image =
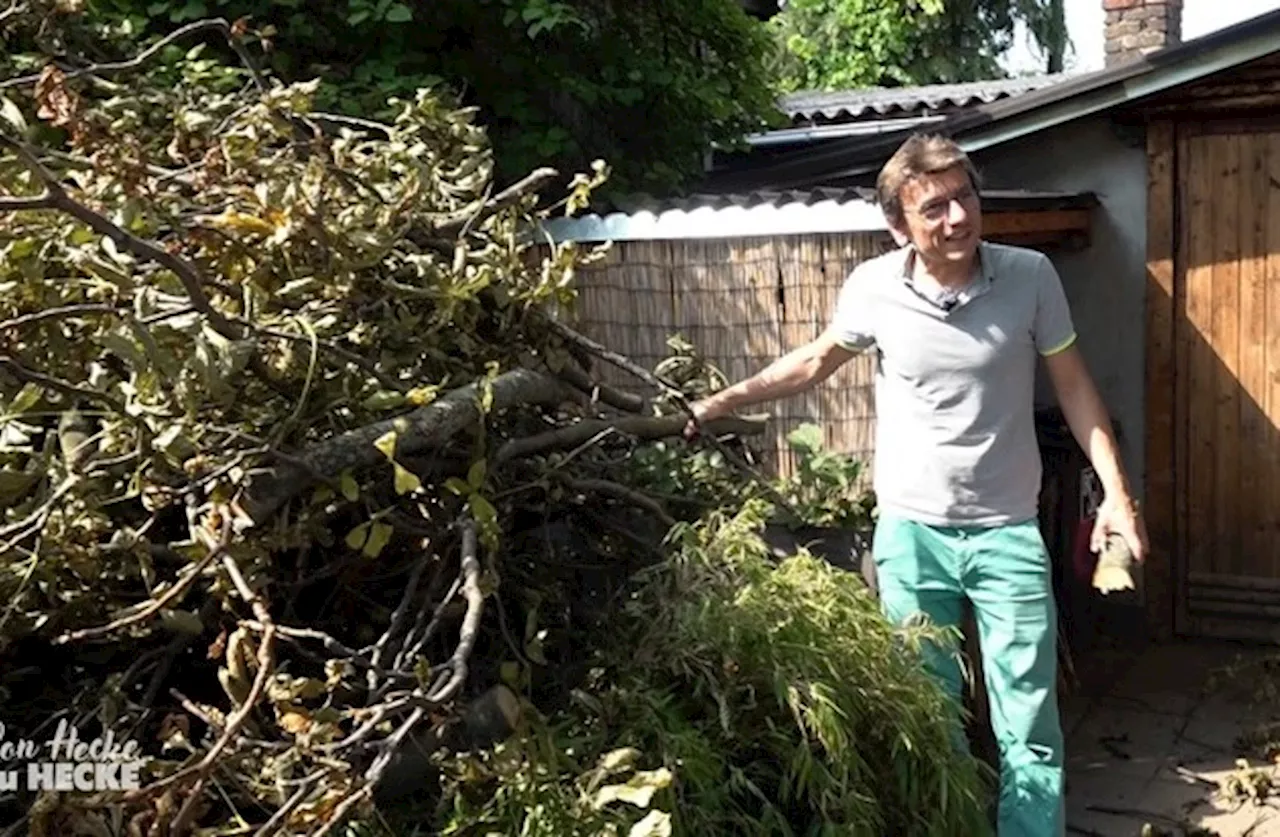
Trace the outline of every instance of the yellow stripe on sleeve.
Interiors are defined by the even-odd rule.
[[[1040,353],[1044,358],[1061,352],[1067,349],[1076,342],[1077,335],[1073,332],[1067,339],[1058,345]]]

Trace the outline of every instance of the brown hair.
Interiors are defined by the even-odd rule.
[[[939,135],[914,134],[904,142],[883,167],[878,177],[876,187],[878,200],[887,219],[893,226],[902,226],[904,219],[904,210],[901,199],[901,193],[906,184],[922,175],[940,173],[958,165],[963,167],[975,189],[980,188],[980,177],[968,156],[952,139]]]

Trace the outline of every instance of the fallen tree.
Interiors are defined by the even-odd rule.
[[[376,800],[412,796],[452,833],[493,826],[594,834],[631,826],[635,835],[706,826],[738,801],[722,827],[830,818],[860,833],[950,833],[980,810],[972,765],[930,749],[946,745],[937,697],[903,655],[885,669],[899,638],[884,625],[864,628],[868,649],[826,663],[821,649],[794,666],[731,644],[745,636],[766,643],[779,614],[734,609],[734,590],[772,581],[736,528],[733,555],[701,537],[731,525],[691,515],[635,469],[632,454],[679,436],[687,418],[682,391],[571,330],[575,271],[599,255],[564,243],[539,252],[539,220],[582,206],[607,169],[577,176],[571,194],[545,205],[546,169],[506,186],[493,183],[491,150],[473,114],[424,89],[386,126],[312,111],[309,84],[282,86],[256,70],[244,22],[197,21],[134,56],[78,21],[76,4],[27,0],[0,17],[11,61],[31,69],[0,83],[0,555],[0,666],[4,728],[34,742],[65,721],[82,740],[109,735],[141,744],[139,782],[123,787],[3,787],[0,803],[31,834],[335,833],[352,821],[377,823]],[[618,691],[651,699],[708,664],[685,645],[742,657],[746,668],[731,692],[682,706],[681,724],[774,724],[773,742],[743,746],[701,731],[719,766],[669,782],[683,751]],[[491,813],[533,786],[517,776],[480,796],[465,774],[475,754],[550,740],[562,760],[575,746],[549,732],[559,719],[592,728],[571,769],[517,757],[573,815],[518,826]],[[580,710],[611,694],[651,770],[638,772],[638,756],[608,758],[610,736]],[[690,794],[738,777],[701,819],[645,810],[656,792]],[[704,427],[707,443],[730,462],[763,418],[732,418]],[[659,385],[657,399],[595,385],[592,370],[607,361]],[[855,581],[807,570],[855,619],[875,621]],[[800,609],[809,642],[836,642],[832,624]],[[798,761],[774,778],[756,757],[790,748]],[[65,46],[93,40],[97,63],[66,58]],[[229,66],[199,53],[221,43],[241,62]],[[761,502],[787,503],[776,487],[760,481]],[[774,688],[772,710],[743,695]],[[860,751],[849,736],[865,732],[875,748]],[[648,616],[620,606],[647,596]],[[875,783],[896,775],[881,797]]]

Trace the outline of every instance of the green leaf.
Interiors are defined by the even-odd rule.
[[[352,529],[347,535],[344,542],[353,550],[361,550],[365,544],[369,534],[370,524],[365,522]]]
[[[449,477],[445,482],[444,487],[451,492],[459,496],[464,496],[471,493],[471,488],[466,482],[456,477]]]
[[[488,500],[478,493],[472,493],[468,498],[468,504],[473,516],[482,528],[490,527],[497,523],[497,511]]]
[[[393,429],[388,431],[375,441],[374,445],[387,459],[392,460],[394,456],[397,438],[397,432]]]
[[[421,481],[418,476],[408,470],[398,463],[393,462],[394,472],[394,487],[397,494],[402,495],[420,490],[422,487]]]
[[[628,833],[628,837],[669,837],[672,833],[671,817],[668,813],[658,810],[651,810],[639,821],[632,826]]]
[[[355,502],[360,496],[359,486],[350,469],[343,471],[339,480],[341,493],[348,502]]]
[[[20,134],[25,134],[28,129],[27,123],[20,109],[6,96],[0,95],[0,117],[9,123],[12,127],[13,132]]]
[[[6,507],[14,503],[26,494],[37,482],[42,475],[38,472],[16,471],[8,468],[0,469],[0,508]]]
[[[483,485],[486,474],[487,461],[483,459],[479,459],[470,467],[467,477],[467,483],[473,491],[478,491]]]
[[[33,383],[29,383],[24,385],[12,402],[8,411],[9,415],[20,415],[33,407],[39,400],[41,392],[41,387],[37,384]]]
[[[161,625],[167,630],[173,633],[191,636],[198,636],[203,632],[204,628],[203,622],[195,612],[178,609],[163,609],[160,614]]]
[[[404,23],[413,20],[413,14],[410,8],[402,4],[396,4],[389,9],[385,17],[385,20],[392,23]]]
[[[370,558],[376,558],[388,543],[394,531],[394,526],[380,521],[371,523],[370,536],[364,545],[363,554]]]
[[[519,663],[514,661],[504,661],[500,666],[500,677],[503,683],[513,688],[518,688],[520,683],[520,675],[521,667]]]
[[[817,453],[821,448],[823,439],[821,427],[814,423],[803,423],[788,434],[787,439],[790,445],[799,452]]]
[[[406,403],[406,394],[392,390],[380,390],[370,395],[361,403],[366,410],[378,411],[400,407]]]
[[[598,810],[615,801],[625,802],[641,808],[648,807],[655,793],[669,786],[672,778],[671,772],[666,767],[651,771],[637,771],[627,783],[607,786],[598,790],[593,800],[593,806]]]

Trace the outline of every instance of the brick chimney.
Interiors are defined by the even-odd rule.
[[[1139,58],[1147,54],[1181,43],[1181,20],[1183,0],[1102,0],[1106,16],[1105,29],[1105,65],[1109,67]]]

